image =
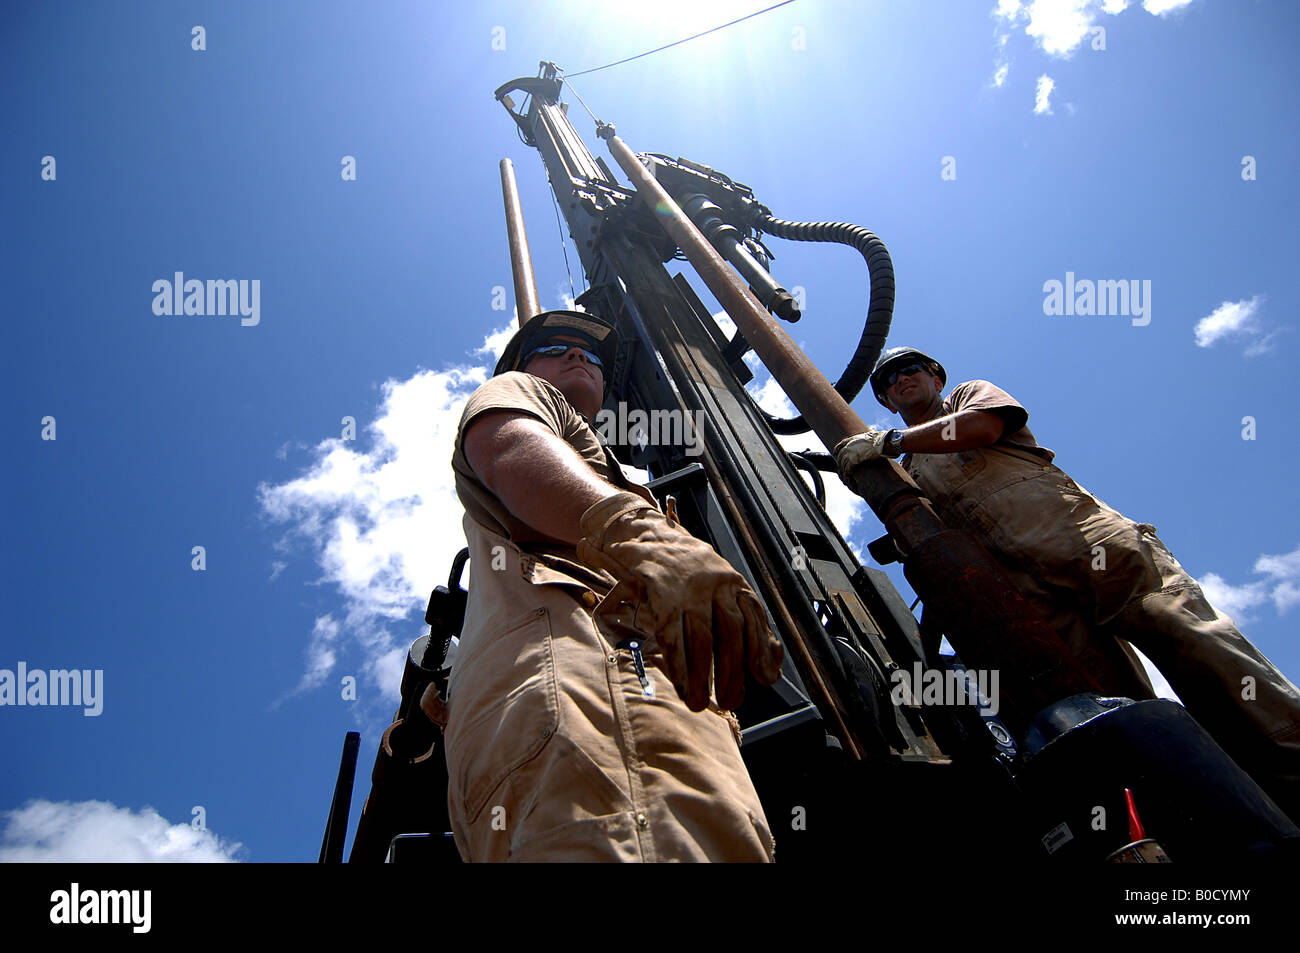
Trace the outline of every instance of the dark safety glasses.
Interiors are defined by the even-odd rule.
[[[920,363],[912,363],[890,372],[885,380],[886,388],[891,387],[895,384],[899,377],[907,375],[912,375],[924,372],[928,372],[928,368],[924,365]]]
[[[591,351],[576,344],[560,343],[540,346],[533,349],[525,356],[520,366],[524,366],[535,356],[550,357],[557,357],[562,356],[572,348],[576,348],[584,354],[588,362],[596,367],[602,367],[602,363],[599,357]]]

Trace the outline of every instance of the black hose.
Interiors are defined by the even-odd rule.
[[[815,223],[793,222],[775,219],[764,209],[755,215],[752,225],[762,231],[780,238],[798,241],[831,242],[849,245],[857,249],[864,257],[868,268],[870,293],[867,316],[857,349],[834,388],[847,402],[851,402],[859,393],[868,380],[883,349],[890,327],[894,305],[895,285],[892,262],[884,244],[875,234],[865,228],[846,223],[823,222]],[[764,418],[776,434],[799,434],[811,429],[801,415],[788,419],[776,418],[762,411]]]
[[[453,592],[457,591],[461,588],[460,585],[461,576],[464,568],[469,559],[469,547],[463,547],[454,558],[452,566],[449,574],[448,589]]]
[[[796,467],[810,474],[814,487],[814,493],[816,500],[824,511],[826,507],[826,501],[825,484],[822,478],[817,464],[808,458],[805,453],[790,452],[789,456],[792,462]]]
[[[838,471],[834,457],[831,454],[808,449],[797,453],[803,458],[820,470],[834,473]]]

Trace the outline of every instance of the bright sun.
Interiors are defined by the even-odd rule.
[[[602,13],[611,14],[626,25],[626,31],[629,36],[639,34],[645,41],[646,48],[675,42],[757,12],[776,4],[780,0],[652,0],[602,0],[597,5]]]

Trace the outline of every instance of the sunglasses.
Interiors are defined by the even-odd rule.
[[[886,388],[892,387],[901,376],[908,376],[924,372],[928,372],[929,369],[924,365],[920,363],[912,363],[891,372],[885,379]]]
[[[577,348],[586,358],[589,363],[596,367],[602,367],[602,362],[598,356],[580,345],[559,343],[537,347],[531,350],[523,359],[520,366],[525,366],[535,356],[550,357],[560,357],[567,353],[570,349]]]

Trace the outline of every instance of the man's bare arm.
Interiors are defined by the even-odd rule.
[[[745,667],[764,685],[779,679],[784,650],[769,626],[762,605],[743,577],[708,544],[667,519],[647,502],[604,481],[571,447],[537,419],[511,411],[497,411],[477,417],[463,436],[463,453],[479,478],[517,518],[549,537],[578,545],[579,556],[586,565],[606,570],[629,589],[627,595],[639,604],[635,617],[656,636],[663,651],[664,670],[691,711],[701,711],[709,704],[710,676],[715,674],[717,701],[730,710],[743,702]]]
[[[488,488],[514,516],[546,536],[574,545],[581,537],[579,526],[583,513],[597,503],[622,491],[601,478],[568,443],[535,418],[512,411],[493,411],[476,418],[464,435],[463,450],[469,465]]]
[[[1004,421],[997,413],[975,410],[967,410],[941,417],[904,430],[901,445],[904,453],[951,453],[988,446],[996,442],[1003,435]]]

